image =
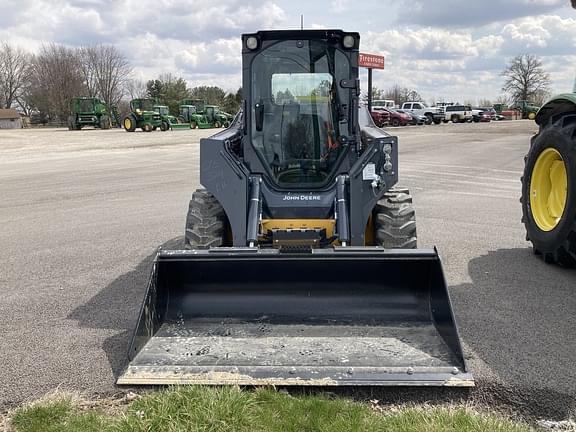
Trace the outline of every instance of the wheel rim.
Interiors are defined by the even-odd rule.
[[[125,118],[127,119],[124,119],[124,125],[125,129],[130,129],[132,125],[131,120],[129,118]]]
[[[533,217],[538,227],[543,231],[551,231],[557,226],[561,219],[566,205],[567,189],[567,175],[566,166],[562,157],[556,149],[552,148],[546,148],[538,157],[533,169],[530,185],[530,204]]]
[[[528,119],[533,120],[535,119],[536,115],[536,113],[532,112],[531,111],[528,115]]]

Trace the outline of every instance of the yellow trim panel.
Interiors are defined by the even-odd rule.
[[[281,230],[320,230],[325,229],[327,238],[333,236],[335,231],[335,219],[263,219],[261,223],[262,231],[264,234],[268,231]]]

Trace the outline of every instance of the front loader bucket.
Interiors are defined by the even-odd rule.
[[[338,385],[370,385],[474,386],[473,378],[466,368],[439,257],[435,250],[386,250],[379,248],[354,248],[346,247],[301,254],[288,254],[273,250],[256,250],[245,248],[222,248],[206,251],[162,251],[158,253],[129,354],[130,363],[118,380],[118,384],[184,384],[293,385],[333,386]]]

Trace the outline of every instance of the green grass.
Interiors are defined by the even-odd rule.
[[[505,432],[526,432],[535,430],[526,425],[514,423],[500,417],[476,413],[468,408],[446,407],[410,407],[375,410],[368,405],[343,399],[331,399],[321,396],[291,396],[268,389],[244,391],[234,387],[199,387],[185,386],[150,393],[133,401],[123,410],[116,410],[112,414],[93,408],[83,409],[70,397],[64,396],[17,409],[11,416],[12,428],[18,432],[74,432],[78,431],[127,432],[174,432],[179,431],[226,432],[233,431],[238,432],[281,431],[292,432],[323,431],[330,432],[349,431],[430,432],[443,431],[466,432],[478,431]]]

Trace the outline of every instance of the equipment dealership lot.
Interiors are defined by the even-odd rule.
[[[145,290],[156,247],[180,247],[190,193],[198,186],[199,138],[214,134],[214,129],[129,134],[122,130],[26,130],[0,130],[0,303],[0,411],[58,387],[107,394],[117,391],[113,383],[126,362],[125,356]],[[400,185],[409,187],[414,195],[420,247],[438,246],[467,356],[479,390],[495,400],[550,415],[565,416],[574,410],[576,391],[576,347],[573,340],[576,333],[576,272],[548,265],[533,256],[520,219],[520,180],[524,156],[536,127],[533,121],[510,121],[481,124],[456,124],[388,129],[400,138]]]

